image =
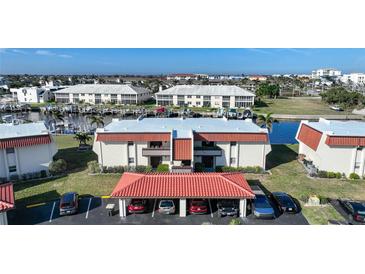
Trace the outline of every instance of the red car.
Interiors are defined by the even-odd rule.
[[[142,213],[146,211],[147,209],[147,200],[143,199],[132,199],[130,204],[128,206],[128,212],[131,213]]]
[[[206,214],[208,211],[208,205],[207,200],[201,199],[191,199],[189,203],[189,213],[192,214]]]

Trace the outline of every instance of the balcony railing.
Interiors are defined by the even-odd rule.
[[[168,147],[156,147],[152,148],[143,148],[142,151],[142,156],[169,156],[170,154],[170,148]]]
[[[213,147],[194,147],[194,156],[221,156],[222,154],[222,149],[219,147],[215,146]]]

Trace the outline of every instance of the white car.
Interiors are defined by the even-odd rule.
[[[176,209],[173,200],[161,200],[159,203],[159,213],[168,214],[174,214]]]

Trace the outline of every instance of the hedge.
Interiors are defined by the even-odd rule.
[[[359,175],[355,173],[351,173],[349,176],[350,179],[355,180],[360,179],[360,176]]]
[[[237,167],[225,166],[217,166],[215,170],[217,172],[236,172],[253,173],[260,174],[264,173],[264,169],[262,167],[258,166]]]
[[[63,159],[58,159],[58,160],[51,162],[51,164],[49,166],[49,172],[53,175],[61,174],[65,172],[66,172],[67,168],[67,164],[65,160]]]
[[[156,170],[158,172],[169,172],[169,165],[167,164],[159,164]]]
[[[152,172],[152,167],[150,166],[144,166],[141,165],[137,166],[115,166],[103,167],[102,170],[103,173],[119,173],[121,174],[125,172],[136,172],[143,173]]]

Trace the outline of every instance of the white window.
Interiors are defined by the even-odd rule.
[[[11,154],[15,152],[14,149],[15,148],[6,148],[6,152],[7,154]]]
[[[9,166],[9,171],[10,173],[18,171],[17,170],[17,169],[15,165],[11,166]]]

